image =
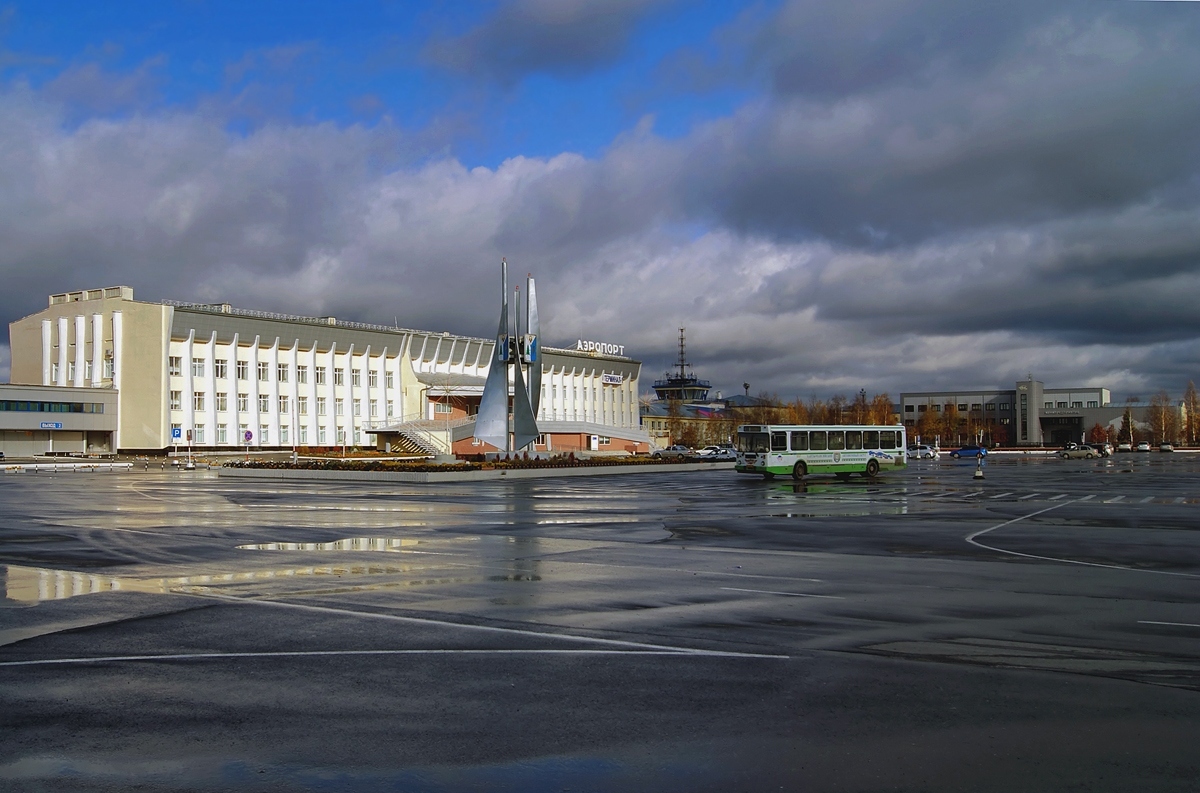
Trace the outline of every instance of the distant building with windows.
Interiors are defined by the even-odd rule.
[[[1048,388],[1041,382],[1031,377],[1015,383],[1014,389],[965,389],[949,391],[909,392],[901,393],[899,411],[911,439],[923,434],[923,441],[932,441],[937,428],[948,425],[947,415],[955,416],[962,435],[982,438],[993,445],[1038,446],[1047,445],[1056,446],[1084,440],[1088,431],[1095,426],[1119,428],[1126,407],[1130,407],[1135,424],[1143,427],[1147,422],[1147,405],[1112,404],[1110,389],[1097,387]],[[1176,412],[1181,427],[1184,419],[1182,404],[1174,404],[1170,409]]]

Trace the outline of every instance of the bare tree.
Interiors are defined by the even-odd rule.
[[[895,407],[889,395],[885,392],[874,396],[869,407],[869,418],[867,423],[874,425],[890,425],[896,422],[895,413]]]
[[[1197,432],[1200,428],[1198,424],[1200,417],[1196,415],[1200,408],[1200,396],[1193,381],[1189,381],[1185,390],[1183,400],[1183,406],[1186,413],[1184,438],[1188,445],[1195,445],[1197,438]]]

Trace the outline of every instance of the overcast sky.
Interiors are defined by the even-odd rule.
[[[1051,386],[1101,385],[1120,399],[1165,388],[1177,396],[1200,369],[1200,2],[877,0],[731,3],[677,0],[515,0],[511,2],[42,1],[0,4],[0,317],[5,323],[43,308],[49,293],[126,283],[140,299],[192,300],[489,336],[495,331],[500,257],[537,277],[545,344],[562,346],[581,338],[617,343],[645,363],[646,385],[672,362],[681,325],[697,372],[725,392],[774,392],[782,397],[980,386],[1009,386],[1030,372]],[[8,378],[7,346],[0,348],[0,381]]]

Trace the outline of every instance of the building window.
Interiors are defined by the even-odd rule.
[[[281,425],[280,430],[280,444],[289,444],[289,427],[286,425]]]
[[[346,436],[344,428],[338,427],[336,433],[336,443],[341,444],[345,443]]]
[[[268,425],[260,425],[260,432],[259,441],[260,445],[265,445],[269,444],[269,429]]]
[[[316,397],[316,410],[318,416],[326,416],[326,397]]]
[[[240,412],[248,412],[248,393],[238,393],[237,398],[237,410]]]
[[[979,403],[972,403],[971,406],[971,410],[974,411],[980,411],[982,407],[983,406]]]
[[[334,368],[334,385],[344,385],[344,369]]]
[[[446,414],[452,413],[453,409],[451,403],[438,401],[434,403],[435,407],[435,413]]]
[[[68,379],[70,382],[74,382],[75,378],[76,367],[74,362],[70,362],[68,365]]]
[[[205,408],[205,392],[195,392],[193,395],[193,411],[203,411]]]
[[[1010,410],[1010,404],[1008,403],[1000,403],[999,408],[1002,411],[1006,411]]]
[[[1072,402],[1071,405],[1072,408],[1080,409],[1083,407],[1083,403],[1078,401],[1076,402]]]
[[[214,376],[218,379],[227,379],[227,359],[214,359]]]
[[[297,384],[307,384],[308,380],[308,366],[297,366]]]
[[[112,379],[114,376],[114,361],[105,359],[104,363],[103,376],[106,379]]]
[[[920,412],[926,412],[927,410],[927,405],[918,405],[917,407],[917,411]]]
[[[323,445],[327,443],[327,438],[326,427],[322,425],[318,427],[318,444]]]
[[[91,381],[93,378],[93,370],[91,361],[85,361],[85,380]]]
[[[394,415],[394,403],[388,400],[386,410],[386,416],[389,418]]]
[[[248,380],[248,361],[237,360],[236,365],[236,373],[237,379],[243,381]]]
[[[1090,408],[1094,408],[1098,407],[1098,401],[1088,401],[1087,403],[1087,407]]]
[[[298,431],[298,440],[299,444],[304,445],[308,444],[308,432],[306,426],[301,425]]]
[[[361,400],[354,398],[352,407],[353,409],[353,415],[357,417],[361,415]]]
[[[206,442],[205,437],[205,425],[201,424],[195,425],[194,442],[198,444],[202,444]]]
[[[245,441],[247,445],[251,442],[246,439],[246,434],[249,430],[248,429],[248,425],[242,423],[239,428],[239,435],[237,439],[240,442]]]
[[[258,413],[268,413],[270,409],[269,395],[265,394],[260,394],[258,397]]]
[[[372,388],[377,387],[378,378],[377,377],[377,370],[368,370],[368,387]]]
[[[374,418],[378,417],[378,400],[370,400],[369,405],[370,413],[370,417]]]
[[[168,359],[168,372],[170,376],[180,376],[182,373],[182,358],[179,356],[170,356]]]
[[[177,390],[173,390],[169,392],[169,410],[181,410],[181,396],[182,392]]]
[[[941,412],[941,405],[936,404],[931,406],[934,412]]]
[[[385,387],[389,389],[394,387],[393,377],[393,373],[389,371],[390,372],[385,372]]]
[[[335,398],[335,415],[340,416],[344,415],[344,400],[341,398]]]
[[[307,415],[308,411],[308,397],[297,397],[297,411],[299,415]]]
[[[1064,401],[1065,402],[1058,402],[1057,405],[1058,408],[1066,408],[1068,407],[1068,403]]]
[[[193,377],[204,377],[205,373],[205,360],[201,358],[192,358],[192,363],[191,368]]]
[[[910,404],[908,404],[904,406],[904,408],[905,412],[910,413],[914,412],[915,410],[915,406]]]
[[[359,429],[355,428],[353,431],[353,443],[356,447],[361,444],[361,434]]]
[[[279,410],[280,414],[284,414],[288,413],[289,407],[289,397],[285,395],[280,395],[278,398]],[[281,440],[282,442],[287,442]]]
[[[1003,425],[1007,425],[1011,423],[1011,417],[1001,417],[998,422]]]
[[[361,386],[361,371],[354,368],[351,372],[351,380],[352,386],[357,387]]]
[[[985,408],[986,410],[991,411],[995,411],[996,409],[996,403],[986,403]]]
[[[288,364],[277,364],[277,377],[279,383],[288,382],[289,366]]]
[[[326,385],[326,367],[322,366],[317,366],[315,369],[315,383],[318,385]]]
[[[228,444],[227,424],[222,423],[217,425],[217,435],[216,442],[219,444]]]
[[[966,412],[968,407],[967,403],[959,403],[957,406],[958,411],[962,412]]]
[[[217,392],[215,396],[216,400],[215,407],[218,412],[223,412],[227,411],[227,392]]]
[[[264,361],[257,362],[257,377],[260,382],[267,382],[269,379],[269,363]]]

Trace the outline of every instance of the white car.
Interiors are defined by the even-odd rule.
[[[696,458],[708,461],[736,461],[736,452],[731,448],[727,446],[715,445],[711,445],[700,449],[696,454]]]
[[[926,445],[914,445],[907,448],[906,455],[909,459],[938,459],[939,452],[937,448]]]

